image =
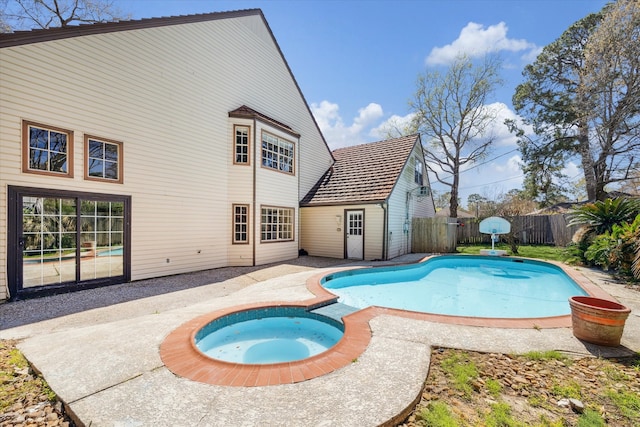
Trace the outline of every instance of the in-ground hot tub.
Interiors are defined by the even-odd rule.
[[[208,357],[232,363],[259,364],[266,364],[298,361],[322,353],[336,344],[344,335],[344,325],[334,319],[308,311],[301,307],[268,307],[233,313],[216,319],[205,325],[195,334],[194,341],[197,348]]]
[[[315,309],[324,309],[335,302],[335,298],[315,298],[306,305],[302,303],[272,303],[268,305],[258,303],[222,309],[190,320],[171,332],[160,345],[160,357],[167,368],[176,375],[196,381],[213,385],[253,387],[296,383],[318,377],[348,366],[355,362],[368,346],[371,336],[369,325],[370,315],[360,310],[342,317],[341,323],[335,315],[327,316],[316,313]]]

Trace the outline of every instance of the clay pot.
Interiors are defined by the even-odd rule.
[[[619,346],[624,327],[625,322],[631,310],[623,305],[616,302],[588,296],[573,296],[569,298],[572,315],[573,334],[577,338],[590,343],[606,346]]]

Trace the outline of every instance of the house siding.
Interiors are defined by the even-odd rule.
[[[63,188],[73,191],[130,195],[132,199],[131,276],[133,280],[219,267],[245,260],[232,244],[231,203],[244,203],[248,182],[244,172],[236,180],[236,167],[232,166],[232,142],[228,112],[245,103],[288,125],[301,135],[298,150],[297,175],[283,184],[278,178],[266,176],[257,191],[272,188],[251,207],[258,216],[260,203],[297,207],[297,202],[330,166],[332,157],[289,71],[260,14],[219,20],[93,35],[1,48],[0,54],[0,261],[0,299],[7,298],[7,189],[10,185],[40,188]],[[21,173],[21,127],[22,119],[74,131],[74,179]],[[84,181],[84,155],[83,138],[87,134],[123,142],[124,184]],[[297,257],[297,241],[259,250],[256,263]],[[283,200],[274,196],[273,188],[294,192]]]
[[[393,258],[411,252],[411,219],[415,217],[432,217],[436,214],[431,194],[426,197],[418,197],[417,189],[419,185],[415,182],[415,171],[414,158],[424,159],[421,147],[416,143],[409,157],[389,198],[388,257]],[[423,185],[429,186],[425,167]]]
[[[255,215],[256,233],[255,240],[256,244],[255,257],[256,264],[263,264],[287,259],[298,258],[298,227],[299,223],[298,216],[298,174],[299,158],[298,151],[299,141],[291,135],[257,121],[255,151],[256,163],[256,204]],[[293,240],[282,242],[261,242],[261,209],[264,207],[290,208],[294,211],[294,223]],[[294,144],[294,173],[290,174],[261,166],[261,136],[264,131]]]
[[[345,219],[346,211],[353,210],[364,210],[364,260],[383,259],[384,211],[380,204],[361,204],[359,205],[318,206],[310,207],[304,207],[300,208],[301,228],[300,247],[313,256],[320,256],[334,258],[345,258]],[[335,219],[340,216],[340,223]]]

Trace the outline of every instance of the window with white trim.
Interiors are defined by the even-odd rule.
[[[234,164],[250,164],[249,157],[249,140],[250,128],[247,126],[234,126]]]
[[[294,174],[294,143],[287,141],[269,133],[263,132],[262,135],[262,166],[268,168],[291,174]]]
[[[249,243],[249,205],[233,205],[234,215],[234,220],[233,243],[238,244],[245,244]]]
[[[415,160],[415,172],[414,177],[415,181],[418,185],[422,186],[424,181],[423,178],[423,169],[424,169],[422,161],[417,158],[413,159]]]
[[[85,135],[85,153],[86,163],[85,167],[86,173],[85,179],[95,179],[122,183],[122,166],[123,162],[122,153],[122,143]]]
[[[72,148],[73,138],[73,132],[68,130],[23,121],[23,172],[34,173],[39,173],[69,177],[73,177],[73,152]]]
[[[289,208],[267,207],[261,207],[261,241],[265,242],[286,241],[290,241],[294,239],[293,229],[294,225],[294,209]]]

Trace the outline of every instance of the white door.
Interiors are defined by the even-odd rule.
[[[346,233],[346,238],[347,258],[352,259],[363,259],[364,257],[363,241],[364,221],[364,213],[361,209],[357,211],[348,211],[346,216],[347,220]]]

